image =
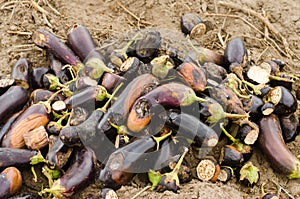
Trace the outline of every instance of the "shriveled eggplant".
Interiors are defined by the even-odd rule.
[[[159,32],[155,30],[151,30],[144,33],[141,38],[136,41],[135,50],[137,55],[140,59],[142,61],[145,63],[150,61],[155,56],[159,49],[161,44],[161,37],[160,32]]]
[[[230,167],[224,166],[226,167],[221,167],[220,172],[218,176],[218,180],[225,183],[231,180],[234,175],[233,169]]]
[[[7,198],[14,195],[20,188],[22,184],[22,178],[21,173],[17,168],[13,167],[8,167],[0,173],[0,182],[1,186],[0,191],[0,198],[6,199]]]
[[[147,167],[151,166],[146,163],[140,165],[141,161],[137,161],[142,158],[144,153],[154,148],[156,144],[152,137],[146,136],[148,137],[141,138],[135,141],[130,143],[123,147],[118,149],[112,153],[109,157],[105,166],[100,172],[98,179],[101,182],[107,187],[115,189],[119,189],[123,185],[124,185],[133,177],[134,173],[138,171],[138,168],[143,166]]]
[[[169,118],[169,120],[167,120],[167,125],[171,126],[173,128],[178,131],[176,135],[184,137],[188,139],[194,140],[194,142],[197,146],[202,147],[213,147],[217,144],[219,139],[219,135],[211,128],[205,124],[203,123],[197,118],[193,116],[188,114],[182,113],[179,114],[173,111],[168,114]]]
[[[218,65],[211,62],[208,62],[204,63],[204,64],[202,68],[205,70],[207,77],[207,78],[212,79],[218,82],[220,82],[224,79],[226,78],[227,73],[226,69],[221,66]]]
[[[1,145],[2,147],[19,148],[23,148],[25,145],[24,139],[23,137],[24,133],[39,127],[41,126],[45,126],[49,121],[49,114],[47,109],[45,105],[43,104],[33,104],[28,108],[21,114],[19,116],[12,125],[11,127],[4,137]]]
[[[192,63],[188,63],[186,62],[182,64],[177,68],[177,70],[179,75],[193,90],[197,92],[201,92],[205,90],[206,89],[207,79],[205,71],[203,68],[199,67]]]
[[[11,86],[6,92],[0,96],[0,123],[2,123],[8,118],[15,113],[21,110],[28,101],[29,99],[29,92],[23,88],[19,86]]]
[[[0,143],[2,143],[2,140],[6,133],[8,132],[12,125],[18,117],[24,110],[23,108],[22,110],[16,113],[9,118],[1,128],[0,133]]]
[[[40,127],[34,129],[30,131],[23,134],[24,141],[26,146],[31,149],[36,150],[38,150],[48,145],[49,142],[48,135],[44,126],[40,126]]]
[[[188,14],[184,14],[181,18],[181,28],[182,32],[186,34],[190,34],[193,39],[196,35],[202,35],[205,33],[206,29],[206,28],[205,24],[204,24],[202,19],[195,14],[193,13],[186,13]]]
[[[169,55],[163,55],[158,57],[157,57],[152,60],[151,60],[150,64],[152,65],[152,74],[157,77],[161,79],[162,79],[166,78],[170,70],[174,68],[174,64],[172,63],[170,58]]]
[[[248,56],[246,48],[244,43],[242,39],[240,38],[233,38],[228,42],[224,51],[224,57],[227,63],[226,63],[229,68],[229,70],[237,74],[237,76],[241,79],[243,79],[243,72],[244,68],[246,65],[248,60]]]
[[[292,153],[289,149],[284,142],[282,135],[282,132],[279,119],[276,115],[273,114],[268,116],[263,117],[259,122],[260,129],[260,133],[258,141],[261,151],[266,157],[269,162],[271,167],[275,169],[276,171],[288,176],[291,179],[300,178],[300,162],[298,158],[294,155]]]
[[[221,153],[219,159],[220,164],[232,167],[240,167],[244,161],[244,159],[242,153],[235,148],[234,146],[230,145],[224,145],[226,146],[222,147]]]

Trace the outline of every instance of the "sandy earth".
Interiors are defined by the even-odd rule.
[[[235,36],[243,37],[252,59],[258,62],[267,58],[279,58],[287,63],[287,71],[297,75],[300,74],[300,1],[280,0],[276,1],[268,0],[257,0],[229,1],[238,5],[245,6],[259,13],[265,12],[269,20],[276,30],[286,38],[290,48],[296,56],[289,58],[276,48],[275,43],[282,52],[286,52],[279,37],[275,37],[269,30],[269,36],[276,42],[273,43],[265,39],[265,25],[260,20],[249,13],[244,13],[218,4],[218,0],[201,0],[197,1],[171,0],[122,0],[119,5],[117,1],[69,0],[48,1],[48,2],[62,14],[58,16],[50,7],[41,1],[39,5],[48,12],[46,16],[49,21],[48,25],[41,13],[34,7],[20,0],[10,5],[4,4],[11,1],[0,1],[0,70],[1,75],[6,75],[19,57],[28,57],[35,67],[49,65],[39,49],[32,44],[30,33],[39,28],[44,28],[52,31],[62,39],[66,38],[67,33],[74,23],[84,24],[91,32],[100,47],[105,40],[121,39],[127,31],[145,27],[158,29],[172,33],[168,42],[180,49],[187,45],[184,36],[180,32],[180,18],[182,14],[191,12],[199,15],[205,22],[207,26],[207,33],[196,40],[196,44],[221,52],[225,49],[218,37],[218,33],[225,42]],[[226,199],[233,198],[260,198],[260,188],[263,183],[267,183],[265,190],[275,192],[279,190],[270,180],[279,184],[295,198],[300,198],[300,180],[289,180],[284,176],[273,171],[258,149],[256,149],[251,159],[261,172],[261,178],[258,184],[251,188],[240,185],[235,179],[226,184],[218,183],[203,183],[195,178],[190,182],[181,186],[180,193],[176,194],[170,192],[158,193],[151,191],[145,191],[138,198],[222,198]],[[119,198],[130,198],[142,189],[145,185],[136,178],[129,184],[117,191]],[[85,198],[100,191],[94,184],[74,196],[74,198]],[[31,176],[25,176],[25,182],[21,191],[32,190],[39,190],[40,184],[31,182]],[[294,142],[287,144],[294,154],[300,154],[300,135]],[[209,16],[208,13],[228,14],[232,16]],[[121,5],[125,7],[137,16],[137,19],[127,12]],[[7,31],[20,31],[26,33],[20,34],[12,34]],[[281,189],[281,198],[289,197]]]

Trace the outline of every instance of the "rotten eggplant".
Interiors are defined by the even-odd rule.
[[[12,125],[11,127],[3,138],[1,146],[3,147],[18,148],[23,148],[25,145],[24,139],[23,137],[24,133],[39,127],[41,126],[45,126],[49,121],[49,113],[45,104],[38,103],[40,104],[34,104],[29,107],[22,113],[19,116]]]
[[[22,58],[20,58],[15,64],[12,68],[11,75],[11,77],[15,80],[17,85],[21,86],[26,89],[28,89],[30,85],[30,83],[29,81],[31,77],[31,63],[28,59]]]
[[[17,168],[13,167],[9,167],[5,169],[0,173],[0,182],[1,186],[0,191],[0,198],[5,199],[10,198],[8,197],[12,196],[17,193],[17,191],[21,188],[22,182],[22,177],[21,173]]]
[[[207,79],[205,71],[202,67],[198,67],[198,66],[192,63],[184,62],[186,63],[181,64],[177,69],[179,76],[196,92],[201,92],[205,90],[206,88],[207,83]]]
[[[283,116],[279,117],[280,122],[282,130],[283,139],[284,139],[286,143],[295,140],[296,137],[299,133],[298,128],[299,124],[299,120],[298,117],[296,113],[293,113],[287,116]]]
[[[214,157],[210,156],[206,156],[208,157],[203,157],[198,164],[196,169],[197,177],[202,181],[207,181],[216,182],[218,178],[218,176],[220,172],[220,166],[217,162]]]
[[[150,122],[152,117],[151,108],[159,105],[164,107],[177,108],[183,106],[188,106],[198,101],[207,101],[197,96],[193,89],[181,83],[172,82],[167,84],[162,85],[154,89],[145,95],[136,100],[129,114],[127,121],[127,125],[128,129],[134,132],[138,132],[145,128]]]

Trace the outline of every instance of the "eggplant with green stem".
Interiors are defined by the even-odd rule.
[[[23,88],[19,86],[11,86],[6,92],[0,96],[0,123],[6,122],[4,121],[15,113],[21,110],[26,104],[29,100],[29,92]]]
[[[169,190],[175,192],[176,194],[179,189],[180,184],[178,174],[179,171],[185,156],[187,154],[188,150],[185,146],[184,151],[173,170],[171,172],[162,174],[153,170],[150,170],[148,173],[148,177],[150,181],[152,184],[152,190],[157,189],[155,190],[162,191]]]
[[[26,149],[5,148],[3,148],[1,147],[0,150],[0,169],[2,169],[11,166],[22,166],[29,165],[31,158],[37,155],[37,151],[34,151]]]
[[[158,105],[165,107],[173,108],[177,108],[183,106],[188,106],[198,101],[202,102],[207,100],[201,98],[197,96],[193,89],[181,83],[172,82],[167,84],[162,85],[154,89],[145,95],[136,100],[128,116],[127,121],[127,125],[128,129],[134,132],[138,132],[145,128],[150,122],[152,117],[151,108],[152,108]]]
[[[300,178],[300,162],[298,158],[291,152],[284,142],[282,135],[282,131],[281,129],[280,122],[277,116],[272,114],[268,116],[263,117],[259,122],[260,132],[258,141],[261,151],[265,156],[269,162],[271,167],[275,169],[276,171],[285,175],[290,179]]]
[[[119,95],[116,100],[107,111],[106,113],[99,123],[97,128],[102,131],[103,131],[104,127],[107,126],[109,120],[118,126],[123,125],[132,106],[139,97],[150,91],[156,87],[157,87],[158,83],[158,79],[152,75],[150,74],[144,74],[137,77],[130,82],[126,87]]]
[[[77,155],[77,161],[70,166],[66,171],[63,176],[59,178],[60,179],[54,181],[52,187],[44,189],[42,192],[45,193],[50,193],[54,195],[54,196],[58,198],[69,197],[74,194],[77,190],[88,185],[89,180],[91,180],[91,178],[95,170],[96,160],[94,153],[91,149],[87,148],[83,148]]]

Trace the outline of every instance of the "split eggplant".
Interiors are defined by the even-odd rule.
[[[265,155],[269,162],[271,167],[272,167],[278,172],[288,176],[291,179],[300,178],[300,162],[298,158],[291,152],[284,142],[282,135],[282,132],[279,120],[277,116],[272,114],[264,117],[259,121],[260,131],[258,142],[262,153]]]

